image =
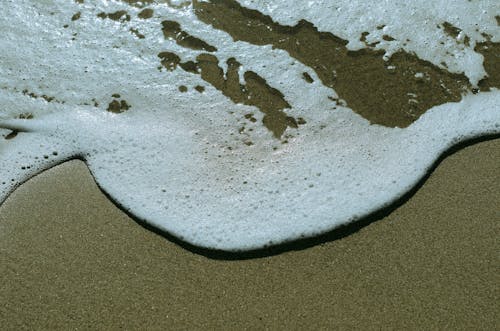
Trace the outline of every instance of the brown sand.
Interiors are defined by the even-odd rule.
[[[214,260],[191,252],[140,226],[112,204],[99,190],[82,161],[72,161],[41,174],[19,188],[0,208],[0,318],[2,329],[162,329],[166,327],[178,329],[264,329],[316,329],[320,328],[363,329],[499,329],[498,255],[500,183],[500,139],[469,146],[445,159],[412,198],[388,216],[363,228],[350,236],[306,249],[273,256],[239,261]]]
[[[39,175],[18,189],[0,208],[0,329],[208,329],[334,329],[499,329],[498,246],[500,189],[500,139],[469,147],[445,159],[422,187],[409,201],[386,217],[348,236],[301,250],[246,260],[216,260],[191,252],[140,226],[112,204],[99,190],[82,161],[72,161]],[[325,85],[334,87],[353,109],[372,122],[392,126],[407,126],[431,106],[459,98],[465,78],[460,79],[454,95],[448,96],[434,86],[406,80],[421,71],[453,81],[457,78],[409,55],[400,54],[391,60],[407,70],[388,72],[380,54],[371,50],[347,52],[343,41],[334,36],[320,33],[306,22],[291,28],[274,26],[273,33],[266,32],[266,25],[274,24],[258,13],[235,8],[232,0],[216,2],[226,11],[214,10],[206,3],[197,4],[199,18],[227,31],[235,38],[258,44],[272,44],[312,67]],[[245,89],[259,91],[252,102],[282,126],[263,123],[279,137],[288,126],[301,124],[280,111],[287,106],[282,95],[251,74],[247,74]],[[239,88],[239,79],[230,72],[228,81],[223,81],[216,61],[194,64],[216,74],[201,77],[236,102],[249,98]],[[486,57],[485,66],[491,75],[481,88],[498,85],[494,47],[486,43],[477,47]],[[184,34],[181,43],[210,51],[209,45],[194,37]],[[422,98],[418,109],[409,108],[407,92],[417,89]],[[101,13],[102,19],[131,20],[127,12]],[[108,110],[118,112],[128,109],[125,101],[115,101]],[[373,113],[373,103],[401,111]],[[314,66],[315,60],[332,65],[325,72]],[[250,18],[255,23],[251,32],[239,22]],[[339,69],[336,81],[325,74],[333,68]],[[371,82],[360,99],[358,87],[366,85]],[[271,96],[278,98],[273,109],[268,108]],[[152,12],[142,11],[142,19],[151,18]],[[303,48],[292,48],[298,39]],[[336,49],[342,50],[333,57],[329,52]],[[258,95],[270,95],[262,103]],[[136,36],[144,38],[137,30],[131,30]],[[234,59],[232,73],[239,66]],[[386,114],[396,114],[394,118],[385,118]],[[193,68],[179,62],[188,71]]]

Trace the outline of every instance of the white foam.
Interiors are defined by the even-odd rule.
[[[61,0],[37,2],[21,0],[0,2],[0,46],[0,127],[22,131],[13,140],[0,140],[0,202],[18,185],[40,171],[69,158],[79,157],[85,160],[101,188],[128,211],[149,223],[195,245],[226,250],[246,250],[322,233],[365,216],[395,200],[415,185],[442,152],[463,139],[500,132],[500,91],[465,96],[461,102],[445,104],[429,110],[406,130],[373,125],[346,107],[329,108],[328,96],[336,96],[334,91],[321,85],[313,71],[288,56],[287,52],[233,41],[230,36],[198,21],[189,7],[154,5],[155,17],[142,21],[135,15],[141,10],[116,1],[86,1],[83,5]],[[179,70],[171,72],[158,70],[158,53],[165,50],[177,53],[184,60],[194,60],[199,52],[183,48],[163,36],[160,22],[165,19],[177,20],[186,31],[218,47],[216,55],[222,62],[233,56],[248,70],[255,71],[283,93],[293,108],[286,112],[307,119],[307,125],[286,131],[293,136],[284,146],[259,123],[263,115],[255,108],[234,104],[198,76]],[[303,7],[299,1],[286,8],[278,7],[285,2],[277,1],[269,8],[258,2],[241,1],[272,15],[277,21],[290,24],[300,18],[296,13],[320,26],[326,22],[325,13],[332,10],[331,5],[318,1],[315,6]],[[108,113],[106,108],[114,93],[119,93],[133,108],[121,114]],[[132,17],[131,21],[122,23],[96,18],[100,11],[110,12],[125,8]],[[472,79],[484,76],[483,66],[457,60],[454,65]],[[360,31],[375,31],[379,24],[395,27],[387,15],[373,15]],[[344,17],[360,20],[364,17],[358,2],[351,6],[340,2]],[[468,33],[469,13],[457,11],[452,23]],[[250,111],[259,120],[241,136],[238,131]],[[420,8],[413,22],[417,25],[425,14],[430,22],[439,21],[431,5],[429,13]],[[341,33],[335,26],[319,27],[353,41],[359,29]],[[435,33],[422,28],[412,39],[434,41]],[[56,100],[49,103],[42,98],[30,98],[23,90],[40,95],[54,96]],[[401,12],[398,1],[379,10]],[[139,40],[128,30],[137,28],[147,38]],[[315,80],[312,86],[301,78],[306,70]],[[33,113],[34,119],[18,119],[18,114]],[[206,91],[201,95],[191,87],[205,85]],[[81,10],[81,19],[71,22],[71,16]],[[179,93],[178,85],[189,86],[188,93]],[[498,38],[497,30],[485,28],[487,32]],[[441,56],[436,49],[425,56]],[[484,1],[491,9],[496,9],[495,3]],[[488,22],[491,16],[478,17]],[[472,33],[473,42],[481,39]],[[94,98],[100,105],[94,108]],[[394,31],[391,36],[401,38]]]
[[[474,85],[486,75],[482,65],[483,56],[474,51],[475,43],[486,41],[484,34],[492,36],[492,42],[500,42],[500,28],[496,22],[495,16],[500,14],[500,2],[496,0],[471,1],[465,0],[437,0],[433,1],[417,0],[410,1],[404,0],[378,1],[354,0],[339,0],[335,1],[325,0],[306,1],[302,0],[240,0],[241,4],[249,8],[256,9],[269,16],[279,23],[292,26],[305,19],[311,22],[321,31],[330,32],[349,41],[348,48],[354,50],[367,47],[360,39],[363,32],[370,32],[366,37],[366,43],[378,43],[374,48],[385,50],[388,58],[399,49],[417,54],[421,58],[441,67],[444,62],[450,72],[464,73]],[[445,21],[462,30],[457,39],[445,33],[443,25]],[[465,36],[470,38],[469,46],[463,43]],[[384,40],[383,35],[391,36],[395,40]],[[381,30],[376,28],[384,26]]]

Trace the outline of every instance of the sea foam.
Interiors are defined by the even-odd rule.
[[[5,1],[0,2],[0,134],[10,139],[0,139],[0,202],[19,185],[40,171],[72,158],[81,158],[86,162],[100,187],[119,205],[138,218],[189,243],[204,247],[231,251],[250,250],[323,233],[361,218],[389,204],[410,190],[425,174],[442,153],[458,142],[483,135],[500,133],[500,92],[495,88],[479,93],[465,92],[461,100],[434,106],[405,128],[374,125],[342,103],[331,103],[341,97],[333,89],[322,84],[315,71],[276,47],[233,40],[231,35],[199,20],[191,4],[169,2],[148,4],[155,12],[149,20],[138,17],[143,7],[118,1],[86,1],[81,4],[62,0],[28,1]],[[473,87],[486,75],[481,54],[474,51],[474,45],[483,41],[499,42],[500,32],[494,16],[499,10],[498,2],[437,1],[432,3],[396,1],[373,4],[369,1],[340,1],[334,6],[328,1],[243,1],[239,4],[258,10],[280,24],[293,25],[304,18],[321,30],[348,40],[347,48],[354,50],[367,46],[358,42],[363,31],[389,58],[397,49],[404,49],[452,72],[465,74]],[[233,102],[222,88],[203,79],[200,70],[183,70],[178,66],[195,63],[206,50],[187,47],[177,37],[165,38],[161,23],[166,20],[178,22],[184,36],[198,37],[217,50],[211,52],[218,60],[228,82],[232,58],[238,59],[239,84],[244,85],[243,73],[251,71],[280,93],[290,108],[279,110],[291,118],[304,118],[306,125],[289,125],[280,138],[262,124],[268,114],[245,102]],[[446,19],[468,36],[468,46],[451,38],[439,26]],[[169,68],[162,66],[158,54],[166,51],[178,57]],[[382,35],[390,33],[394,40],[386,41]],[[303,80],[303,73],[308,73],[312,81]]]

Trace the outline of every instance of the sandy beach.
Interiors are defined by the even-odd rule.
[[[411,192],[387,208],[357,222],[317,237],[251,252],[231,253],[196,248],[144,224],[114,204],[98,185],[83,160],[70,160],[39,174],[17,188],[0,207],[0,330],[78,330],[82,329],[125,330],[237,330],[241,329],[298,330],[310,329],[347,330],[500,330],[499,254],[500,214],[500,137],[497,129],[485,127],[499,122],[483,120],[479,132],[497,132],[496,136],[465,143],[445,153],[429,173]],[[369,123],[403,130],[419,120],[429,109],[500,88],[498,65],[499,43],[483,31],[477,43],[462,30],[448,22],[437,22],[443,34],[444,60],[456,61],[481,53],[486,76],[474,86],[465,71],[419,58],[410,39],[401,39],[408,48],[385,59],[385,50],[376,47],[400,40],[382,31],[388,22],[354,37],[365,45],[356,51],[347,47],[351,42],[302,19],[293,27],[232,0],[192,2],[195,23],[183,11],[191,2],[127,0],[120,3],[126,10],[99,12],[83,0],[75,2],[57,30],[57,39],[40,48],[22,40],[44,40],[44,34],[19,33],[1,45],[24,46],[41,61],[37,66],[25,66],[25,57],[9,48],[16,70],[5,100],[22,100],[33,113],[14,114],[19,104],[12,102],[12,121],[29,120],[34,123],[43,118],[36,107],[76,107],[90,115],[116,113],[109,119],[131,119],[108,123],[110,128],[123,126],[123,132],[101,131],[99,116],[88,129],[75,138],[73,155],[95,161],[93,171],[103,184],[107,174],[118,174],[145,182],[136,169],[148,174],[142,162],[149,157],[153,171],[178,164],[200,165],[196,162],[179,162],[174,152],[165,163],[155,159],[166,151],[147,138],[150,128],[133,130],[141,121],[132,116],[142,103],[168,108],[181,95],[204,106],[213,91],[238,106],[252,106],[253,113],[213,112],[204,120],[191,121],[190,112],[180,112],[179,123],[194,132],[203,126],[199,140],[211,154],[219,170],[234,167],[208,147],[231,156],[237,151],[258,151],[258,125],[268,131],[276,150],[292,145],[294,139],[313,132],[328,145],[332,140],[323,138],[323,114],[315,119],[313,109],[296,118],[287,111],[295,109],[284,87],[265,76],[274,68],[252,71],[253,62],[269,60],[260,55],[269,52],[272,65],[286,55],[286,67],[276,67],[277,75],[305,64],[307,71],[280,79],[289,83],[289,78],[313,91],[329,87],[339,95],[325,97],[325,104],[342,119],[344,105]],[[30,149],[15,144],[30,135],[30,130],[6,125],[0,139],[12,140],[4,151],[16,176],[31,167],[13,160],[49,160],[49,155],[22,154]],[[103,43],[97,55],[108,54],[114,67],[98,64],[88,69],[83,57],[84,73],[71,70],[79,65],[67,66],[69,73],[50,72],[57,62],[49,56],[77,58]],[[212,118],[229,137],[220,146],[210,140]],[[428,146],[420,137],[434,137],[423,132],[403,148],[418,140],[424,148],[410,154],[412,167]],[[206,173],[181,170],[181,174],[204,188],[212,186],[196,182]],[[128,157],[120,160],[120,150],[138,140],[141,144]],[[62,147],[81,126],[74,130],[56,131]],[[135,95],[138,86],[163,87],[148,96]],[[105,82],[92,73],[104,73],[107,80],[117,79],[113,89],[99,86]],[[367,164],[390,173],[391,167],[373,165],[376,159],[367,148]],[[436,132],[460,126],[457,120],[434,127]],[[395,18],[393,32],[400,33],[399,22],[418,27],[418,23]],[[149,58],[155,61],[151,72],[135,63]],[[233,42],[249,49],[230,58]],[[180,10],[165,16],[158,2]],[[33,154],[47,143],[33,138]],[[474,121],[495,108],[495,104],[484,112],[471,113]],[[153,124],[169,122],[152,111]],[[358,200],[344,199],[359,209],[366,196]],[[233,166],[247,177],[246,163]],[[54,148],[50,157],[70,158]],[[157,200],[179,207],[164,194]],[[159,142],[177,130],[161,131]],[[123,192],[141,192],[136,186],[129,185]],[[286,217],[282,226],[302,224],[302,218],[293,224]],[[217,197],[207,193],[198,206],[207,207],[206,197]],[[41,91],[26,88],[25,78]],[[166,188],[171,186],[173,176],[165,176]],[[231,42],[213,38],[215,31]],[[113,170],[97,176],[99,167]],[[336,175],[341,168],[326,164]],[[174,141],[191,141],[180,134]],[[367,147],[348,143],[347,149]],[[397,165],[401,148],[393,153]],[[141,163],[135,169],[127,159]],[[245,178],[233,187],[249,184]],[[187,156],[191,151],[174,146]],[[223,218],[230,211],[242,209],[225,208]],[[97,137],[104,137],[100,151]],[[64,79],[71,84],[63,92]],[[183,200],[195,196],[182,193]],[[80,85],[71,85],[84,76]],[[327,149],[316,155],[329,155]]]
[[[415,194],[389,214],[344,237],[314,245],[297,245],[279,254],[261,252],[259,257],[225,260],[220,256],[191,251],[141,226],[110,202],[96,185],[82,161],[71,161],[43,173],[18,188],[0,208],[0,321],[4,330],[36,329],[363,329],[498,329],[498,229],[500,139],[496,139],[468,146],[445,158]]]

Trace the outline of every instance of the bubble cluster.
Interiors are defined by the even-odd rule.
[[[0,2],[1,19],[0,87],[0,201],[4,200],[17,186],[41,171],[70,158],[79,158],[85,161],[99,185],[114,201],[139,219],[192,244],[222,250],[250,250],[323,233],[346,223],[353,222],[393,201],[411,189],[446,149],[461,141],[482,135],[500,132],[500,92],[494,88],[487,92],[466,92],[458,102],[441,104],[430,109],[405,129],[372,124],[347,106],[334,88],[324,85],[314,69],[293,57],[284,49],[234,40],[230,34],[199,20],[190,2],[178,1],[139,4],[134,1],[65,1],[37,2],[20,0]],[[264,9],[261,1],[239,1],[271,15],[275,21],[285,22],[297,13],[307,18],[321,17],[340,8],[350,17],[359,17],[359,10],[342,2],[336,7],[320,1],[318,7],[306,7],[294,1],[289,9],[278,10],[285,2],[277,1]],[[278,110],[286,122],[277,135],[265,125],[270,112],[263,111],[254,94],[260,90],[271,100],[279,100]],[[392,30],[394,22],[384,14],[378,18],[375,14],[363,28],[371,32],[365,39],[378,32],[386,43],[397,43],[401,37]],[[457,60],[456,64],[472,80],[485,72],[482,67]],[[455,24],[468,33],[468,13],[457,6],[454,13],[460,17]],[[215,65],[194,66],[207,53],[218,61]],[[318,20],[318,28],[336,34],[340,28]],[[342,32],[347,40],[359,39],[358,30],[348,29]],[[434,40],[425,30],[411,33],[419,40]],[[416,25],[426,14],[431,22],[435,17],[421,9],[413,20]],[[380,7],[387,11],[400,8],[402,1]],[[414,72],[411,79],[426,79],[426,73]],[[469,44],[480,38],[470,32]],[[141,31],[142,39],[130,31]],[[425,56],[442,56],[438,51]],[[418,101],[418,95],[409,95],[411,99]]]

